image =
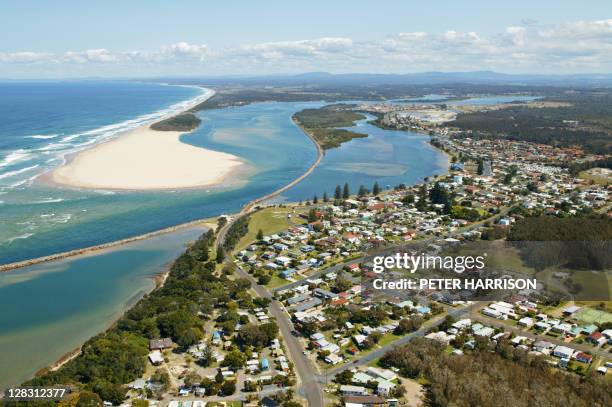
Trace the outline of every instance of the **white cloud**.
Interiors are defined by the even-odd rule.
[[[63,67],[68,72],[71,66],[91,67],[92,73],[98,67],[108,72],[120,65],[124,73],[144,67],[157,74],[174,73],[192,74],[301,72],[309,70],[328,70],[338,72],[408,72],[428,70],[446,71],[491,69],[506,72],[568,73],[573,72],[612,72],[612,19],[593,21],[579,21],[543,26],[533,21],[525,21],[518,25],[508,27],[493,35],[483,35],[478,32],[449,30],[443,33],[412,32],[408,31],[389,36],[380,40],[357,41],[344,37],[329,37],[301,40],[242,44],[226,48],[212,48],[207,45],[182,42],[162,46],[152,51],[135,50],[124,52],[101,49],[55,53],[17,52],[7,53],[0,52],[0,72],[16,71],[25,66],[42,66],[51,64]]]

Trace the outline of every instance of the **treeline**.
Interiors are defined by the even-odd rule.
[[[580,163],[570,163],[567,167],[570,172],[575,175],[582,171],[594,168],[605,168],[612,169],[612,158],[605,158],[605,159],[594,161],[588,161]]]
[[[200,125],[201,121],[198,117],[191,113],[183,113],[161,121],[151,125],[150,128],[157,131],[178,131],[185,132],[190,131],[196,128]]]
[[[547,99],[546,101],[567,103],[571,106],[536,108],[531,108],[527,106],[515,106],[503,109],[460,114],[451,124],[462,130],[472,130],[470,137],[480,138],[503,137],[512,140],[533,142],[562,147],[579,146],[590,152],[602,154],[612,154],[612,94],[608,91],[600,92],[584,92]]]
[[[609,242],[612,238],[612,220],[605,217],[584,216],[563,218],[544,216],[520,218],[508,233],[507,240],[512,241],[520,250],[522,259],[529,265],[540,270],[550,266],[559,265],[574,269],[589,269],[602,270],[612,266],[612,253]]]
[[[99,395],[101,399],[118,405],[124,400],[127,389],[124,384],[141,377],[145,370],[149,339],[170,337],[182,350],[199,342],[204,336],[203,323],[212,315],[214,308],[225,314],[237,304],[247,309],[255,307],[253,300],[247,292],[249,282],[242,279],[230,280],[223,274],[218,278],[214,273],[217,264],[213,260],[203,261],[214,241],[214,235],[210,230],[173,263],[164,285],[143,298],[120,319],[112,328],[92,338],[83,345],[81,354],[56,371],[45,373],[24,384],[32,386],[73,385],[79,391],[90,391]],[[228,329],[233,329],[239,317],[232,314],[235,318],[226,317]],[[260,307],[266,305],[258,302]]]
[[[551,369],[549,365],[542,357],[531,355],[525,351],[515,348],[506,340],[501,340],[496,346],[483,344],[486,349],[463,355],[454,355],[446,352],[446,345],[422,338],[416,338],[407,345],[394,349],[381,358],[380,363],[383,367],[397,367],[401,375],[415,379],[425,379],[426,405],[434,407],[468,407],[472,406],[487,407],[507,406],[518,407],[556,407],[560,406],[589,407],[602,407],[612,405],[612,394],[606,379],[595,374],[582,377]]]
[[[223,243],[223,249],[227,252],[229,252],[234,249],[234,248],[241,238],[247,234],[250,220],[250,215],[246,215],[239,218],[231,225],[226,233],[225,239]]]
[[[341,144],[354,138],[358,138],[367,137],[367,134],[359,133],[344,129],[338,127],[349,127],[353,126],[356,120],[360,120],[366,117],[351,110],[346,110],[347,105],[331,105],[315,109],[305,109],[294,114],[293,117],[302,127],[314,137],[324,150],[339,147]]]

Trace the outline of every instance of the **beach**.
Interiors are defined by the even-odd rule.
[[[243,161],[231,154],[210,150],[184,143],[180,139],[184,132],[174,131],[155,131],[147,124],[124,133],[112,140],[74,154],[61,166],[51,172],[45,178],[56,184],[79,188],[122,190],[156,190],[203,187],[208,187],[222,184],[236,170],[243,165]],[[214,91],[208,91],[204,96],[194,100],[194,104],[200,103],[213,95]],[[191,103],[159,120],[178,114],[191,108]]]
[[[128,190],[147,190],[202,187],[221,184],[235,170],[244,164],[239,158],[230,154],[214,151],[186,144],[180,141],[181,132],[169,131],[155,131],[146,126],[128,132],[111,141],[96,146],[78,153],[64,165],[51,172],[51,180],[57,184],[81,188]]]

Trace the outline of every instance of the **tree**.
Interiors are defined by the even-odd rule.
[[[202,380],[202,377],[195,372],[193,371],[187,374],[184,378],[184,383],[185,387],[191,388],[192,387],[200,384]]]
[[[484,162],[481,158],[479,161],[478,159],[477,169],[477,173],[478,175],[482,175],[484,171]]]
[[[216,257],[216,261],[219,265],[220,264],[224,261],[225,257],[225,251],[222,246],[219,246],[217,250]]]
[[[366,196],[367,194],[367,190],[364,185],[360,185],[358,192],[358,197],[360,197],[361,198]]]
[[[439,183],[441,182],[436,182],[433,187],[429,192],[430,200],[432,204],[446,204],[449,200],[449,194],[447,190]]]
[[[352,383],[353,379],[353,372],[349,370],[345,370],[335,376],[335,380],[338,384],[345,385],[349,385]]]
[[[236,389],[236,385],[234,381],[226,381],[221,387],[221,392],[222,396],[229,396],[235,393]]]
[[[329,199],[326,191],[325,193],[324,191],[323,196],[323,202],[327,203],[328,201],[329,203]]]
[[[375,182],[373,186],[372,191],[373,195],[376,196],[380,194],[381,190],[379,185],[378,182]]]
[[[318,204],[318,198],[316,194],[313,196],[313,204]]]
[[[256,236],[256,239],[259,241],[263,240],[264,236],[263,231],[262,229],[259,229]]]
[[[215,381],[218,385],[219,384],[223,383],[224,379],[224,377],[222,373],[221,369],[218,369],[216,374],[215,377]]]
[[[419,190],[419,199],[416,205],[416,207],[419,211],[423,212],[427,210],[428,206],[427,199],[427,188],[425,184],[422,184]]]
[[[76,403],[76,407],[99,407],[103,405],[103,401],[98,394],[88,391],[83,391],[78,394],[78,399]],[[149,403],[145,400],[136,400],[141,403],[135,404],[131,404],[135,407],[147,407]]]
[[[335,189],[334,195],[334,199],[339,200],[342,198],[342,191],[340,185],[337,185]]]
[[[345,183],[343,189],[342,196],[344,199],[348,199],[350,196],[350,192],[348,183]]]

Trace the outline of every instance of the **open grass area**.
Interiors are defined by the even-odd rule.
[[[266,283],[266,287],[271,288],[276,288],[290,283],[291,281],[284,279],[278,275],[274,273],[271,277],[271,279],[267,285]]]
[[[261,229],[265,235],[273,234],[288,229],[292,223],[302,224],[306,222],[298,216],[301,212],[299,207],[270,207],[257,212],[251,215],[248,233],[238,242],[237,249],[239,250],[243,249],[256,240],[257,233]],[[287,217],[291,214],[291,218]]]
[[[598,168],[594,168],[592,169],[586,170],[579,173],[578,178],[585,179],[583,180],[591,181],[596,184],[603,185],[608,185],[612,184],[612,172],[606,169]]]
[[[574,315],[575,318],[586,323],[599,323],[612,322],[612,313],[587,307],[584,307]]]

